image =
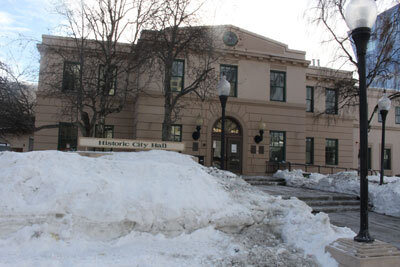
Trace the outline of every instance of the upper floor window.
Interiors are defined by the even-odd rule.
[[[170,83],[171,91],[174,92],[181,92],[184,85],[184,60],[174,60],[173,64],[172,65],[172,74]]]
[[[272,71],[270,73],[270,100],[273,101],[278,101],[285,102],[286,100],[286,72]]]
[[[65,61],[64,64],[63,74],[62,85],[62,91],[74,91],[78,88],[79,84],[80,72],[80,64],[75,62],[71,62]]]
[[[326,110],[326,114],[338,114],[338,99],[337,90],[333,89],[326,89],[325,94],[326,101],[325,102]]]
[[[308,86],[306,88],[306,111],[309,112],[313,112],[314,110],[314,87]]]
[[[229,96],[233,97],[237,97],[237,82],[238,70],[237,66],[229,65],[221,65],[220,68],[220,74],[221,76],[225,75],[226,79],[230,84],[231,87]]]
[[[400,124],[400,107],[396,107],[395,110],[395,122],[396,124]]]
[[[108,71],[105,65],[99,65],[99,74],[98,78],[99,84],[99,90],[105,95],[113,96],[115,93],[117,85],[117,67],[114,65],[108,66]]]

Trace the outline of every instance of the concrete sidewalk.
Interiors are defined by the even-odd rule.
[[[396,217],[388,216],[372,212],[369,212],[369,232],[371,236],[377,240],[383,241],[392,244],[400,249],[400,218]],[[349,196],[344,194],[307,189],[285,186],[255,186],[259,189],[269,194],[277,196],[280,195],[284,198],[297,197],[297,198],[318,197],[328,196],[332,197]],[[343,227],[348,227],[354,231],[357,235],[360,225],[360,215],[359,211],[343,211],[341,212],[328,213],[330,219],[332,224]]]
[[[396,217],[388,216],[372,212],[369,212],[368,220],[369,222],[369,232],[372,237],[377,240],[383,241],[391,244],[395,246],[400,249],[400,218]],[[360,212],[349,211],[347,212],[328,213],[331,223],[337,226],[345,226],[350,228],[357,234],[360,228]]]

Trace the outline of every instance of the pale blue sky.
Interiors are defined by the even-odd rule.
[[[203,9],[202,15],[204,24],[231,24],[289,45],[289,48],[306,51],[308,60],[320,58],[322,66],[337,67],[329,63],[335,54],[332,46],[320,44],[322,40],[326,39],[326,33],[320,28],[311,26],[304,14],[310,7],[311,0],[208,0]],[[55,0],[0,0],[0,59],[18,67],[15,72],[20,72],[29,65],[37,70],[39,56],[36,49],[36,41],[40,41],[42,34],[53,34],[62,19],[54,13],[54,6]],[[389,7],[394,0],[382,0],[377,2],[381,11]],[[343,21],[338,21],[338,29],[345,32],[347,29]],[[19,35],[24,35],[24,40],[20,42],[12,41],[18,39]]]
[[[15,72],[22,72],[26,67],[31,66],[37,69],[38,63],[38,55],[35,44],[40,40],[42,34],[51,33],[53,29],[57,26],[60,20],[52,11],[51,0],[1,0],[0,15],[0,59],[8,63],[13,66],[18,66]]]

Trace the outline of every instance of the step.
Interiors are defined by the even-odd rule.
[[[254,186],[261,185],[268,185],[272,186],[277,185],[286,185],[286,182],[284,181],[245,181],[252,185],[256,185]]]
[[[314,210],[311,212],[316,213],[322,212],[329,213],[346,211],[359,211],[360,207],[358,206],[328,206],[330,207],[324,206],[312,206],[310,207]]]
[[[357,196],[345,195],[336,195],[334,196],[331,195],[327,196],[299,196],[298,198],[303,201],[323,200],[328,201],[335,201],[354,200],[358,200],[358,198]]]
[[[280,180],[284,180],[286,179],[274,177],[264,176],[266,177],[261,177],[255,176],[257,177],[243,177],[244,180],[273,180],[271,181]]]
[[[357,200],[339,201],[326,201],[314,200],[312,201],[304,201],[310,206],[359,206],[360,204],[361,203]]]

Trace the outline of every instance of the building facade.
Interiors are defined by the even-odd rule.
[[[347,168],[358,168],[357,145],[357,113],[339,110],[338,106],[339,96],[334,84],[337,79],[352,79],[352,73],[313,66],[305,58],[305,52],[289,49],[287,45],[233,26],[219,26],[220,56],[214,67],[218,71],[225,74],[231,85],[231,93],[226,106],[226,125],[225,148],[221,148],[221,106],[217,96],[211,97],[204,101],[199,101],[190,96],[184,97],[186,104],[182,109],[180,119],[172,126],[172,141],[185,143],[184,153],[197,156],[202,164],[209,166],[220,166],[221,149],[225,149],[227,170],[246,175],[264,175],[271,163],[287,162],[312,165]],[[148,140],[161,140],[161,133],[164,110],[164,100],[161,87],[153,82],[127,104],[121,112],[113,114],[106,118],[106,138],[114,138]],[[80,134],[73,124],[73,116],[61,115],[62,101],[56,98],[45,97],[40,93],[45,90],[44,75],[40,75],[37,95],[36,126],[59,123],[59,129],[45,129],[34,134],[34,150],[54,149],[65,150],[76,149],[76,138]],[[39,48],[41,55],[41,70],[51,60],[61,60],[52,54],[50,47],[57,45],[60,37],[44,36]],[[186,77],[185,59],[181,58],[176,64],[180,67],[175,75],[177,80],[190,83]],[[194,140],[193,136],[199,116],[202,120],[199,139]],[[375,148],[378,144],[372,142],[373,168],[377,168],[375,154],[379,155]],[[255,143],[255,136],[260,135],[260,123],[264,125],[262,142]],[[396,132],[387,136],[388,144],[400,135]],[[392,174],[400,173],[400,169],[391,161]],[[394,156],[398,144],[392,143],[392,160],[397,160]],[[328,172],[329,168],[320,171]],[[397,128],[393,120],[393,128]],[[314,168],[309,171],[319,171]]]

